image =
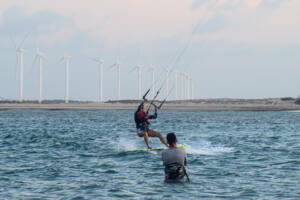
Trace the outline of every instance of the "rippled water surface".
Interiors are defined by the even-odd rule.
[[[163,182],[164,173],[160,153],[136,151],[136,149],[145,148],[144,140],[136,136],[133,120],[133,111],[119,111],[113,110],[85,111],[74,110],[70,111],[16,110],[0,111],[0,199],[227,199],[300,199],[300,112],[222,112],[160,111],[157,119],[152,122],[152,128],[158,130],[165,136],[167,132],[175,131],[180,144],[187,144],[188,162],[187,169],[191,182],[182,184],[168,184]],[[157,147],[163,146],[157,138],[151,138],[151,147]]]

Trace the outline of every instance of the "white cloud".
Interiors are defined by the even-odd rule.
[[[206,40],[226,40],[244,43],[254,45],[288,45],[296,42],[300,42],[300,25],[299,27],[300,19],[300,1],[296,0],[291,0],[286,2],[276,9],[272,9],[259,7],[259,4],[255,4],[255,10],[253,1],[249,1],[246,7],[241,6],[234,9],[229,12],[224,12],[228,22],[224,28],[216,32],[208,34],[205,33],[198,36],[198,38]]]
[[[4,13],[7,9],[13,5],[13,2],[9,0],[1,0],[0,3],[0,25],[2,22],[2,17]]]
[[[63,27],[65,28],[61,28],[55,31],[38,35],[37,40],[37,41],[41,41],[49,46],[53,45],[54,44],[58,41],[62,41],[67,39],[71,37],[75,34],[76,30],[72,27]]]
[[[26,15],[31,15],[39,11],[51,11],[72,19],[74,24],[73,31],[77,29],[87,31],[97,40],[113,45],[124,43],[150,43],[155,40],[166,39],[178,36],[182,39],[186,39],[189,35],[194,25],[199,22],[209,21],[210,18],[216,15],[222,14],[228,22],[225,26],[213,33],[205,34],[201,34],[199,38],[211,40],[229,40],[254,44],[281,44],[299,41],[300,28],[299,24],[300,14],[300,0],[292,0],[286,1],[279,9],[270,9],[261,7],[263,0],[210,0],[203,3],[196,9],[192,8],[194,0],[164,0],[160,1],[142,0],[101,0],[103,1],[93,0],[84,1],[78,0],[29,0],[23,1],[11,0],[2,0],[0,3],[0,17],[9,7],[16,6],[23,8]],[[50,37],[53,41],[63,39],[71,34],[71,29],[67,27],[68,31],[59,30]]]
[[[206,13],[190,9],[193,2],[192,0],[181,1],[179,0],[167,0],[154,2],[149,0],[124,0],[120,1],[114,0],[108,0],[100,1],[96,0],[84,1],[65,0],[65,1],[56,0],[48,1],[40,1],[28,0],[26,1],[21,1],[5,2],[11,6],[15,5],[22,7],[27,15],[30,15],[37,11],[50,10],[67,17],[71,17],[74,21],[75,26],[79,29],[89,31],[92,35],[101,40],[112,43],[125,43],[131,41],[139,43],[145,43],[150,42],[156,39],[161,39],[189,33],[192,26],[200,19],[206,15]]]

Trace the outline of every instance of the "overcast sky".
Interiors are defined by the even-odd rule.
[[[161,86],[164,79],[164,69],[168,68],[189,74],[195,85],[195,98],[238,98],[297,97],[300,93],[300,0],[156,0],[25,0],[0,0],[0,99],[19,99],[19,70],[14,43],[19,44],[28,33],[30,34],[22,45],[26,52],[24,56],[24,99],[39,99],[39,70],[38,63],[33,64],[37,47],[48,56],[44,64],[44,80],[43,93],[44,99],[65,99],[65,65],[58,60],[65,54],[70,55],[70,98],[76,100],[97,100],[99,96],[99,71],[97,63],[91,61],[90,57],[101,57],[104,61],[103,100],[117,99],[117,68],[108,68],[118,60],[121,64],[121,99],[136,99],[138,95],[137,71],[129,72],[137,64],[143,65],[143,92],[151,86],[151,74],[148,67],[153,64],[157,69],[157,87]],[[174,86],[174,75],[170,74],[169,89]],[[174,99],[175,92],[173,88],[169,98]],[[164,98],[164,87],[159,98]]]

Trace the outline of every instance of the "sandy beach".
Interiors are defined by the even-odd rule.
[[[192,110],[215,111],[273,111],[296,110],[300,110],[300,105],[296,103],[296,99],[292,98],[269,98],[267,99],[207,99],[175,101],[167,101],[161,109],[166,110]],[[124,109],[135,110],[138,105],[141,101],[133,100],[123,100],[119,101],[97,102],[83,102],[77,101],[71,102],[67,104],[62,102],[50,101],[40,104],[36,102],[30,101],[21,103],[4,101],[0,102],[0,110],[13,109],[39,109],[56,110],[79,109],[99,110],[102,109],[111,109],[115,110]],[[160,104],[159,100],[158,102],[154,102],[158,105]]]

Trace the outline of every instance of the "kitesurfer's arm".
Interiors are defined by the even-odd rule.
[[[150,114],[149,119],[156,119],[157,117],[157,113],[153,114],[155,115],[151,115]]]
[[[149,119],[156,119],[157,117],[157,107],[155,107],[155,111],[154,115],[151,115],[150,114]]]

